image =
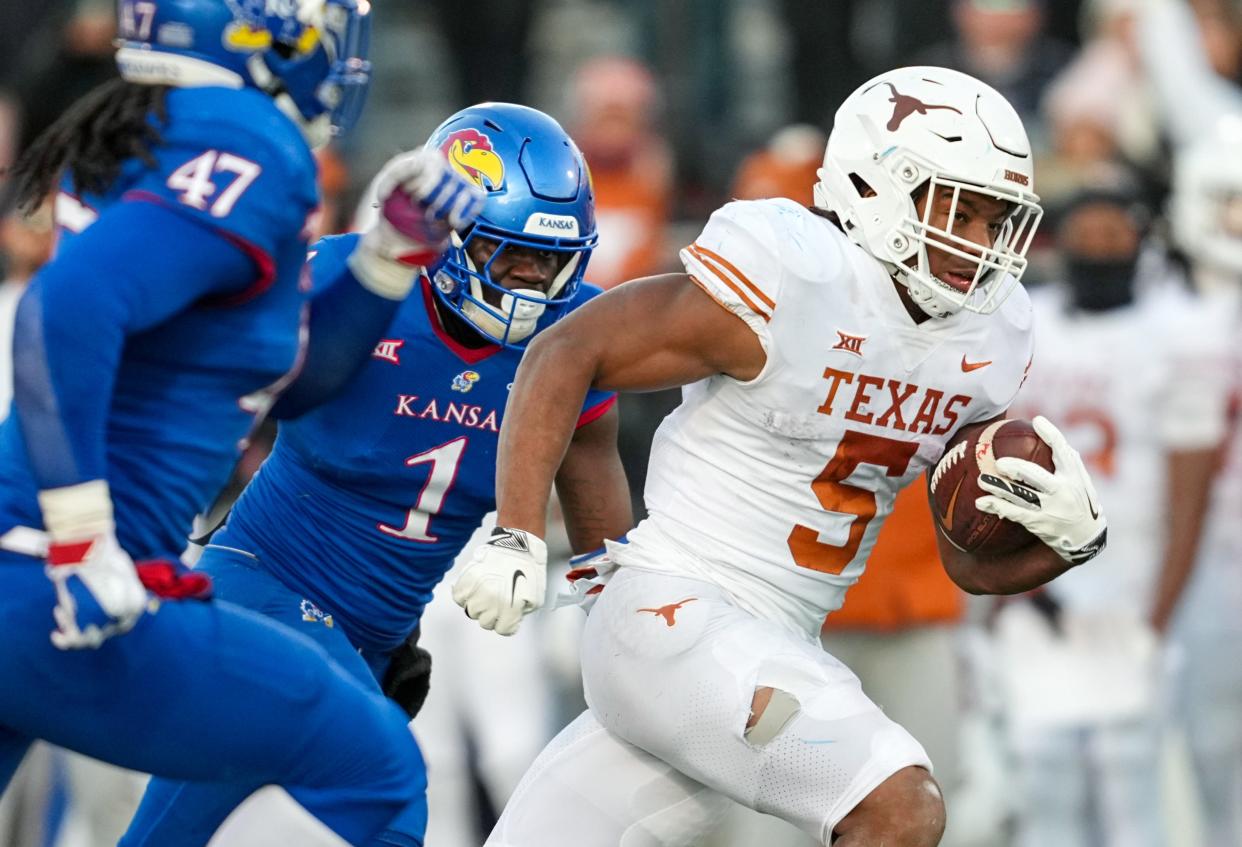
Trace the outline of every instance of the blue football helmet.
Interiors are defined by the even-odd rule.
[[[428,270],[438,300],[488,338],[506,346],[523,346],[539,326],[564,315],[582,280],[588,260],[597,240],[593,190],[587,165],[574,142],[554,119],[535,109],[507,103],[483,103],[458,112],[439,125],[426,144],[442,152],[454,168],[488,193],[482,211],[469,230],[454,234],[444,256]],[[559,269],[547,292],[530,289],[508,289],[492,281],[491,264],[509,247],[522,247],[559,254]],[[475,238],[485,238],[499,244],[483,267],[476,267],[467,250]]]
[[[132,82],[181,86],[258,87],[273,97],[284,111],[301,126],[315,146],[352,127],[361,111],[370,79],[369,47],[370,9],[369,0],[119,0],[118,11],[119,48],[116,59],[123,77]]]

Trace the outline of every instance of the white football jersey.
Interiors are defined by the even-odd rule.
[[[950,437],[965,423],[989,419],[1005,411],[1018,390],[1030,358],[1031,304],[1020,286],[992,316],[968,312],[914,324],[884,266],[850,241],[833,223],[792,202],[780,199],[729,203],[714,214],[697,241],[680,254],[693,281],[756,332],[768,356],[761,374],[746,383],[720,374],[684,388],[682,403],[661,425],[654,439],[645,494],[649,516],[629,536],[631,543],[616,553],[619,564],[693,576],[722,586],[744,608],[802,632],[817,634],[825,616],[842,604],[845,591],[859,576],[898,491],[939,460]]]
[[[1061,289],[1038,290],[1032,297],[1035,317],[1035,354],[1029,378],[1014,407],[1014,413],[1026,417],[1041,413],[1055,423],[1084,458],[1109,523],[1108,547],[1087,565],[1071,570],[1050,584],[1049,589],[1067,609],[1088,614],[1150,609],[1166,536],[1166,453],[1172,450],[1211,449],[1225,436],[1228,336],[1219,313],[1182,291],[1166,285],[1144,295],[1133,305],[1096,314],[1070,310]]]

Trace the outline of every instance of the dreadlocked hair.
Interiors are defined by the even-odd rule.
[[[138,158],[150,167],[156,164],[152,149],[162,143],[160,128],[167,121],[166,100],[168,86],[136,84],[117,78],[100,85],[74,103],[25,150],[10,172],[18,208],[27,214],[37,208],[54,188],[63,172],[70,172],[75,193],[104,193],[117,177],[126,158]]]

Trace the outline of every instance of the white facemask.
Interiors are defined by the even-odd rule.
[[[481,290],[471,290],[475,300],[467,300],[462,306],[462,311],[483,333],[497,342],[504,341],[511,343],[520,342],[533,334],[546,306],[542,303],[526,299],[518,299],[509,294],[504,294],[499,308],[484,304]],[[514,289],[517,293],[529,298],[547,299],[545,292],[529,289]],[[472,281],[472,289],[482,289],[477,281]],[[506,338],[506,318],[508,322],[508,333]]]

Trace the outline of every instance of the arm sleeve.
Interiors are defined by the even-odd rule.
[[[1192,10],[1186,0],[1158,0],[1143,4],[1138,29],[1138,42],[1142,61],[1152,81],[1168,132],[1178,146],[1185,146],[1213,127],[1220,116],[1242,110],[1242,91],[1216,74],[1209,65],[1200,43],[1200,33]]]
[[[18,415],[37,483],[42,490],[106,477],[106,426],[116,374],[127,337],[162,323],[205,296],[234,293],[254,278],[254,265],[250,257],[221,233],[171,210],[148,203],[126,201],[110,208],[98,221],[66,244],[58,257],[39,272],[19,305],[14,333],[14,409]]]
[[[782,264],[773,248],[758,234],[771,232],[771,226],[761,212],[759,203],[742,201],[728,204],[715,212],[698,238],[680,252],[680,257],[690,277],[724,308],[741,318],[756,334],[766,349],[770,341],[769,324],[778,302]]]
[[[356,235],[323,239],[315,245],[308,260],[312,289],[307,344],[298,373],[273,406],[271,413],[276,419],[287,419],[299,416],[325,401],[345,386],[363,365],[384,331],[391,323],[401,302],[382,297],[366,289],[353,275],[346,260],[359,239]]]
[[[589,424],[606,414],[616,403],[618,398],[616,392],[604,391],[592,388],[587,393],[576,427],[580,428]]]

